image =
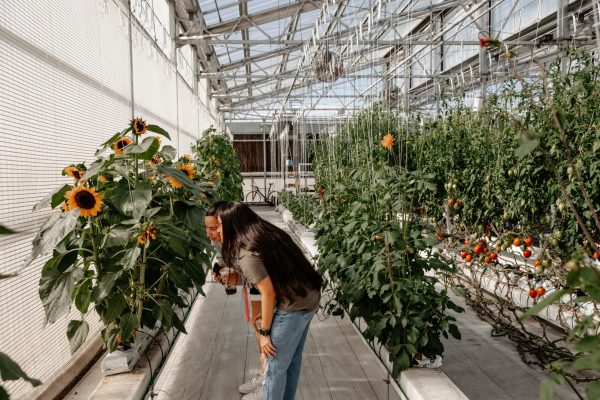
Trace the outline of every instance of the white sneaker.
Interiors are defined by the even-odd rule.
[[[262,386],[262,374],[258,373],[254,376],[248,381],[244,383],[238,387],[238,391],[241,393],[246,394],[252,393],[255,389]]]
[[[257,387],[251,392],[247,394],[244,395],[241,400],[263,400],[263,386],[261,381],[261,384]]]
[[[436,355],[435,358],[428,358],[424,356],[419,360],[415,359],[413,364],[412,367],[417,368],[440,368],[442,364],[443,359],[442,356]]]

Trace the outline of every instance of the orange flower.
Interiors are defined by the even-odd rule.
[[[113,149],[116,155],[123,155],[125,147],[131,143],[131,139],[127,137],[120,137],[113,145]]]
[[[184,165],[181,165],[177,167],[180,170],[186,173],[189,179],[192,180],[193,180],[196,170],[192,165],[188,164]]]
[[[220,170],[219,172],[218,170],[215,174],[216,179],[217,178],[220,178],[221,176]]]
[[[79,186],[65,193],[65,197],[68,202],[70,210],[76,208],[80,208],[80,216],[85,217],[96,217],[102,209],[103,201],[102,203],[103,196],[96,192],[95,188],[90,188],[83,186]]]
[[[150,165],[154,167],[155,166],[162,163],[162,159],[158,155],[154,155],[148,162]]]
[[[381,145],[385,148],[389,150],[391,150],[394,145],[395,141],[394,136],[391,134],[389,133],[384,136],[383,137],[381,141]]]
[[[76,167],[72,166],[69,166],[63,169],[63,175],[67,175],[73,177],[75,181],[79,180],[84,174],[84,171],[82,171]]]
[[[168,176],[167,179],[171,186],[176,189],[184,187],[183,186],[183,184],[171,176]]]
[[[143,121],[139,116],[132,121],[132,129],[134,134],[139,135],[146,133],[147,129],[147,125],[145,121]]]
[[[108,180],[108,178],[104,175],[99,175],[98,180],[100,182],[107,182]]]

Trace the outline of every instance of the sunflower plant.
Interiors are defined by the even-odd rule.
[[[208,175],[207,177],[215,183],[216,197],[222,200],[243,200],[243,191],[242,187],[243,179],[241,175],[240,161],[231,142],[226,135],[216,135],[216,129],[212,126],[203,132],[203,136],[191,148],[204,167]]]
[[[169,134],[159,126],[148,124],[140,118],[135,118],[128,127],[109,138],[96,152],[97,159],[91,165],[75,164],[65,167],[63,174],[73,177],[73,182],[62,186],[43,199],[34,209],[49,206],[57,210],[41,228],[33,243],[32,253],[27,263],[40,256],[51,253],[42,270],[39,291],[48,322],[52,323],[67,314],[74,305],[82,318],[70,321],[67,332],[71,350],[75,352],[87,338],[89,328],[85,318],[93,309],[103,322],[102,337],[110,351],[133,340],[139,327],[160,327],[167,329],[174,327],[185,332],[183,324],[173,309],[186,306],[184,294],[195,286],[200,292],[205,279],[204,265],[209,263],[211,248],[202,229],[204,213],[213,196],[212,183],[203,179],[202,166],[188,155],[176,160],[176,149],[168,145],[162,146],[160,136],[170,139]]]

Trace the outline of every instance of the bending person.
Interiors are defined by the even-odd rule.
[[[262,296],[259,346],[261,353],[267,356],[267,367],[264,375],[263,392],[263,400],[290,400],[294,399],[300,374],[302,353],[310,322],[318,309],[322,279],[288,234],[279,228],[262,219],[245,204],[238,202],[227,202],[217,209],[219,227],[222,243],[222,254],[226,265],[236,265],[247,280],[258,288]]]

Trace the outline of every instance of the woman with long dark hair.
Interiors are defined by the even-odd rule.
[[[288,234],[279,228],[261,218],[244,203],[230,201],[220,206],[217,211],[220,232],[222,239],[222,255],[227,265],[238,265],[244,276],[261,291],[262,299],[261,320],[259,328],[260,340],[260,351],[267,356],[267,367],[264,378],[263,393],[263,400],[290,400],[294,399],[300,373],[302,353],[310,322],[319,306],[322,279]]]

